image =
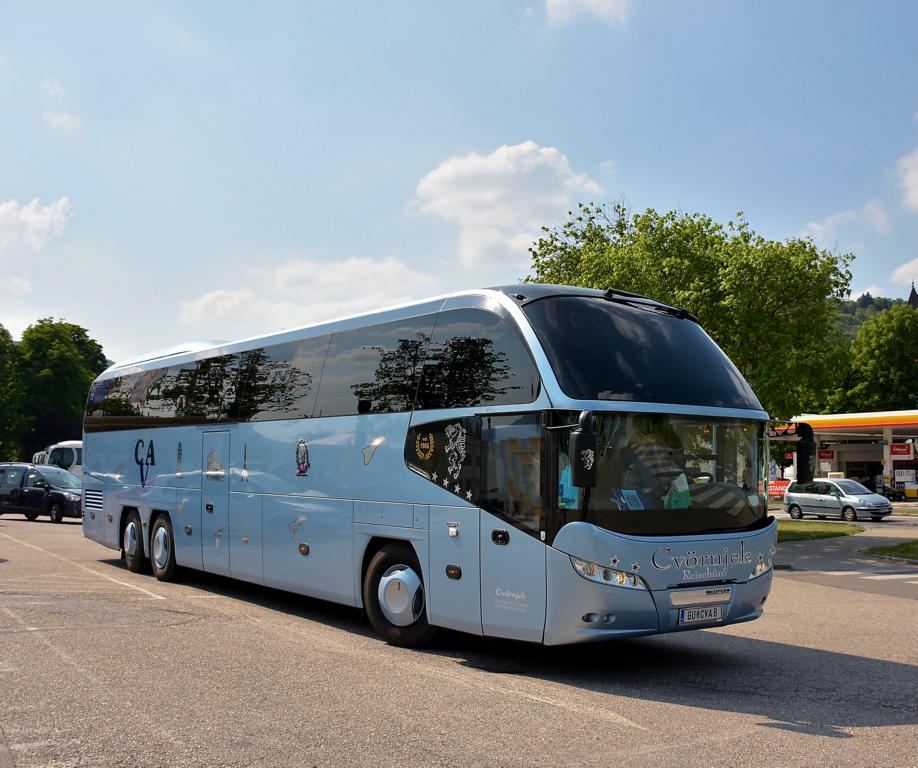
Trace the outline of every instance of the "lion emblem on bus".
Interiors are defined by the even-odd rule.
[[[446,448],[448,463],[447,469],[449,474],[453,479],[457,479],[466,458],[466,434],[467,430],[460,424],[457,423],[446,426],[445,432],[447,439],[447,444]]]
[[[297,469],[295,476],[300,477],[306,476],[310,468],[309,452],[307,442],[303,439],[299,439],[296,445],[295,456]]]

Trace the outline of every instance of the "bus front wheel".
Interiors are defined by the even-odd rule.
[[[428,623],[426,615],[425,596],[420,566],[412,546],[402,543],[392,543],[384,546],[375,554],[368,565],[363,584],[363,601],[368,618],[375,631],[389,644],[405,647],[420,647],[428,643],[435,634],[435,628]]]

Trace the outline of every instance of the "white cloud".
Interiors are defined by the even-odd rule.
[[[918,282],[918,258],[916,258],[900,266],[892,273],[891,278],[895,283],[908,285],[913,281]]]
[[[82,126],[82,121],[79,117],[68,111],[47,111],[43,113],[43,117],[46,124],[51,130],[61,133],[67,133],[79,130]]]
[[[69,198],[65,196],[45,206],[41,206],[37,198],[23,206],[13,199],[0,204],[0,251],[19,242],[27,244],[33,251],[38,252],[52,238],[61,235],[72,215]]]
[[[41,88],[44,94],[53,98],[64,98],[66,93],[61,84],[53,78],[48,77],[42,81]]]
[[[600,163],[599,168],[602,173],[609,176],[614,175],[618,169],[618,165],[616,161],[612,160],[607,160]]]
[[[538,236],[542,226],[552,225],[571,208],[577,195],[598,195],[602,189],[589,176],[573,172],[567,157],[554,147],[540,147],[531,140],[517,145],[500,147],[486,157],[475,152],[447,159],[419,180],[412,206],[421,212],[455,222],[459,228],[459,260],[467,267],[503,261],[524,266],[528,260],[527,249]]]
[[[24,295],[30,293],[32,289],[32,282],[26,277],[19,277],[13,274],[9,279],[7,287],[13,295]]]
[[[292,328],[421,298],[436,292],[434,278],[411,269],[396,258],[376,259],[354,257],[338,262],[293,260],[251,275],[251,286],[218,289],[181,304],[179,318],[181,325],[194,330],[196,336],[215,336],[227,339],[256,335],[283,328]]]
[[[871,285],[861,290],[852,292],[849,297],[851,300],[855,300],[868,293],[874,297],[884,297],[888,295],[887,291],[884,287],[877,285]]]
[[[903,190],[903,201],[904,205],[914,210],[918,210],[918,148],[899,160],[897,164],[897,170]]]
[[[865,223],[877,232],[884,233],[888,231],[890,226],[890,218],[884,207],[878,200],[873,199],[867,201],[861,208],[848,210],[833,214],[818,222],[814,221],[808,223],[804,229],[803,234],[810,236],[818,243],[828,246],[836,238],[839,230],[854,225]]]
[[[553,25],[562,25],[571,23],[579,16],[592,16],[610,24],[619,25],[626,23],[630,14],[631,6],[631,0],[545,0],[545,12],[549,23]]]

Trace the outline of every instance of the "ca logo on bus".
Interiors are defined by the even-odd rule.
[[[135,444],[134,454],[135,462],[139,467],[141,487],[144,487],[147,479],[150,466],[155,466],[155,453],[152,439],[144,452],[145,444],[144,440],[140,439]]]

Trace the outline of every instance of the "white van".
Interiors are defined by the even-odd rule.
[[[83,473],[82,441],[76,440],[64,441],[50,446],[45,450],[46,454],[41,462],[32,462],[57,466],[81,477]]]

